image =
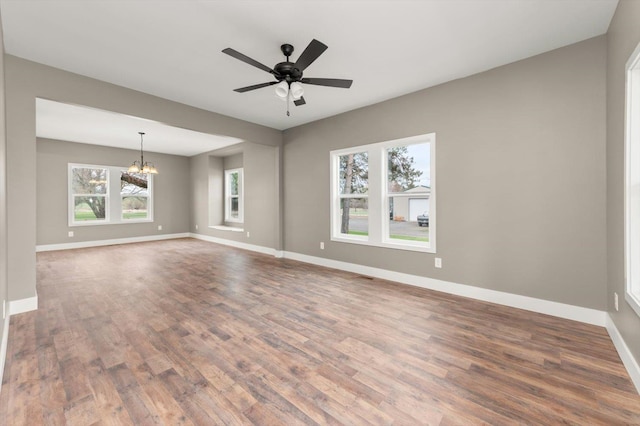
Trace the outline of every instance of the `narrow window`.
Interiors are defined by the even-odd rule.
[[[365,239],[367,238],[369,225],[368,218],[368,156],[366,152],[357,152],[338,156],[339,166],[339,198],[340,234],[359,237]]]
[[[225,221],[230,222],[243,223],[243,169],[240,169],[225,170]]]

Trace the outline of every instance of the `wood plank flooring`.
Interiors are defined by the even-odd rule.
[[[272,257],[190,239],[155,242],[37,254],[39,311],[12,316],[4,381],[0,395],[0,424],[9,425],[240,425],[377,424],[388,425],[563,424],[596,425],[640,424],[640,400],[605,330],[598,327]]]

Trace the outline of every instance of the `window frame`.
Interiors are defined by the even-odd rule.
[[[224,208],[225,214],[224,218],[225,222],[236,223],[244,223],[244,183],[243,168],[235,168],[233,169],[228,169],[224,171]],[[238,173],[238,194],[234,195],[230,194],[231,190],[231,181],[230,176],[235,173]],[[231,202],[232,198],[238,198],[238,218],[231,217]]]
[[[626,63],[625,114],[625,172],[624,191],[625,213],[624,217],[625,227],[624,237],[625,241],[625,300],[640,317],[640,43],[638,45]]]
[[[409,137],[330,151],[330,229],[332,241],[358,244],[403,250],[432,253],[436,253],[436,134],[430,133]],[[431,184],[429,212],[429,240],[428,245],[412,241],[391,239],[388,235],[389,231],[389,199],[387,187],[387,163],[386,150],[390,148],[419,144],[430,143],[430,180]],[[341,196],[339,188],[340,156],[361,153],[368,152],[368,190],[367,194],[368,202],[368,236],[346,235],[341,233],[340,202]],[[353,198],[365,198],[360,194],[353,194]]]
[[[68,165],[68,183],[67,187],[68,191],[68,226],[86,226],[101,225],[110,223],[111,197],[110,198],[111,184],[111,175],[108,166],[70,163]],[[75,198],[78,196],[86,196],[92,194],[77,194],[73,192],[73,181],[74,169],[101,169],[106,170],[107,186],[106,191],[104,195],[105,199],[105,218],[92,220],[78,221],[75,220]]]
[[[334,212],[336,226],[339,227],[341,223],[340,214],[340,209],[342,204],[342,200],[347,198],[352,199],[367,199],[368,212],[371,209],[369,196],[371,183],[369,167],[369,158],[367,158],[367,171],[368,175],[367,184],[367,191],[363,193],[358,193],[342,194],[339,188],[340,180],[339,174],[340,172],[340,158],[345,155],[354,154],[360,154],[366,152],[366,150],[347,150],[343,153],[338,153],[335,157],[334,161],[336,185],[332,185],[332,189],[334,189],[337,197],[337,207]],[[369,235],[346,235],[336,231],[339,239],[340,238],[350,241],[359,241],[365,243],[369,241]],[[369,224],[369,215],[367,220]],[[340,241],[337,238],[336,241]]]
[[[115,185],[114,181],[119,183],[122,172],[127,172],[127,167],[121,166],[111,166],[90,164],[72,163],[68,163],[68,181],[67,185],[68,199],[67,207],[68,211],[68,227],[96,226],[111,225],[134,224],[149,222],[154,222],[154,216],[153,175],[148,174],[147,218],[141,219],[124,219],[122,216],[122,197],[120,184]],[[75,210],[75,196],[83,194],[75,194],[72,192],[73,186],[73,169],[82,168],[107,169],[107,183],[105,220],[76,221],[74,212]],[[113,201],[118,199],[118,203]]]
[[[143,196],[137,195],[122,195],[120,186],[118,186],[118,191],[120,211],[120,222],[116,223],[136,223],[153,222],[153,196],[154,174],[147,174],[147,195]],[[124,219],[124,211],[122,207],[123,198],[128,196],[143,197],[147,199],[147,218],[131,219]],[[120,173],[128,173],[128,168],[120,168]],[[131,173],[134,174],[143,174],[141,173]]]

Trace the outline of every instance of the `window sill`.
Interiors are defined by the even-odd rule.
[[[214,229],[223,231],[240,232],[244,232],[244,230],[243,228],[228,226],[221,225],[217,225],[215,226],[209,226],[210,229]]]
[[[418,252],[431,253],[435,254],[436,252],[435,247],[426,246],[422,245],[408,244],[395,243],[387,242],[373,242],[365,239],[354,237],[356,238],[340,237],[334,236],[330,239],[333,241],[354,244],[364,245],[376,247],[387,248],[398,250],[413,251]]]
[[[152,219],[128,219],[130,220],[116,221],[99,221],[75,222],[68,223],[68,227],[75,227],[92,226],[115,225],[137,224],[144,223],[151,223],[155,221]]]

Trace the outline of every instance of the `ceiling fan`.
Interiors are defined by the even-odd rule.
[[[271,68],[231,48],[225,48],[222,52],[271,74],[275,77],[275,81],[257,84],[236,89],[234,91],[241,93],[277,84],[276,93],[280,98],[293,99],[295,106],[307,104],[303,96],[303,89],[302,84],[306,84],[342,88],[350,88],[353,81],[344,79],[320,78],[311,78],[303,77],[303,73],[307,67],[313,63],[328,47],[320,41],[313,39],[302,53],[295,63],[290,62],[289,58],[294,51],[294,47],[290,44],[285,44],[281,45],[281,50],[287,60],[277,64]],[[288,109],[286,114],[289,115]]]

